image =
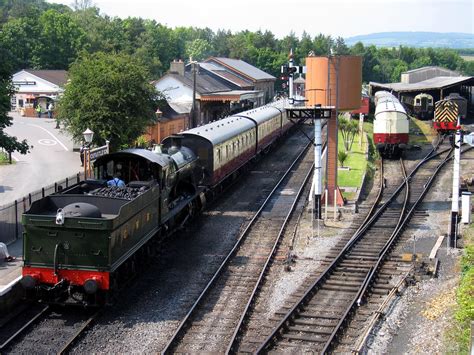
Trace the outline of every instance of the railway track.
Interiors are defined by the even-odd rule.
[[[436,153],[434,148],[413,170],[410,174],[406,175],[404,166],[402,161],[398,170],[403,172],[402,182],[396,180],[397,173],[382,179],[379,187],[378,206],[370,211],[365,221],[349,240],[343,249],[331,260],[323,273],[300,294],[296,295],[294,304],[287,310],[280,312],[281,319],[271,333],[254,351],[263,352],[274,350],[280,352],[293,351],[308,351],[324,353],[332,351],[358,306],[365,304],[370,295],[382,297],[392,289],[385,278],[390,277],[390,271],[381,272],[383,268],[397,268],[389,258],[391,250],[410,219],[418,203],[424,197],[437,173],[448,159],[452,150],[446,149]],[[373,287],[375,282],[379,283],[377,292]]]
[[[66,308],[56,309],[56,307],[39,304],[32,304],[7,323],[14,325],[2,330],[2,343],[0,346],[1,353],[51,353],[64,354],[68,352],[75,342],[100,314],[100,310],[87,310],[76,308],[70,309]]]
[[[309,144],[288,169],[270,193],[245,229],[241,234],[233,248],[203,291],[163,350],[163,354],[178,352],[197,352],[201,351],[222,353],[227,352],[232,348],[233,341],[239,333],[242,323],[252,304],[264,279],[266,273],[273,259],[286,226],[303,190],[313,171],[313,158],[308,150]]]

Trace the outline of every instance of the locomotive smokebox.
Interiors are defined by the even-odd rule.
[[[307,57],[306,60],[307,73],[306,78],[306,99],[309,106],[313,106],[319,104],[323,106],[333,106],[342,111],[350,111],[360,108],[361,100],[362,70],[362,58],[359,56],[332,56],[328,57]]]

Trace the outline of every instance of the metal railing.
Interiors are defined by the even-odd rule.
[[[72,185],[84,180],[84,173],[80,172],[75,175],[71,176],[35,191],[30,193],[22,198],[16,200],[6,205],[0,206],[0,241],[8,245],[19,239],[23,232],[23,227],[21,223],[21,217],[24,212],[28,210],[32,203],[44,197],[52,194],[58,191],[58,187],[66,188]]]

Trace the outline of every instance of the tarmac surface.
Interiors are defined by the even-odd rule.
[[[73,152],[73,142],[71,137],[60,129],[55,129],[56,123],[55,119],[22,117],[17,112],[11,112],[10,115],[13,119],[13,125],[5,129],[6,133],[16,137],[20,140],[26,139],[29,145],[33,146],[28,154],[22,155],[17,152],[12,153],[13,165],[0,165],[0,206],[5,205],[45,186],[52,184],[57,181],[73,175],[81,171],[80,157],[78,152]]]
[[[26,139],[29,145],[33,147],[28,154],[22,155],[17,152],[12,153],[13,165],[0,165],[0,206],[4,206],[33,192],[82,171],[79,153],[73,151],[73,140],[65,131],[55,128],[57,123],[54,119],[30,117],[22,117],[16,112],[10,112],[9,116],[13,117],[13,125],[4,130],[7,134],[17,137],[19,141]],[[23,250],[23,239],[19,238],[8,246],[9,253],[17,258],[14,262],[5,262],[0,259],[0,297],[11,289],[12,285],[21,277],[21,270]]]

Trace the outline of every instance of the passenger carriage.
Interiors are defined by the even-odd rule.
[[[257,128],[257,154],[266,149],[282,134],[282,112],[274,106],[266,106],[254,110],[241,113],[238,115],[254,122]]]
[[[409,118],[405,110],[398,100],[392,95],[388,96],[384,94],[383,99],[379,99],[376,107],[373,132],[373,138],[377,148],[383,155],[395,155],[405,148],[409,140]]]
[[[162,142],[164,147],[168,147],[172,145],[174,140],[181,139],[181,144],[189,148],[197,153],[202,170],[203,177],[202,184],[208,186],[212,186],[216,185],[243,165],[256,155],[257,141],[256,127],[254,122],[244,117],[232,116],[206,125],[182,132],[178,135],[166,138]]]

